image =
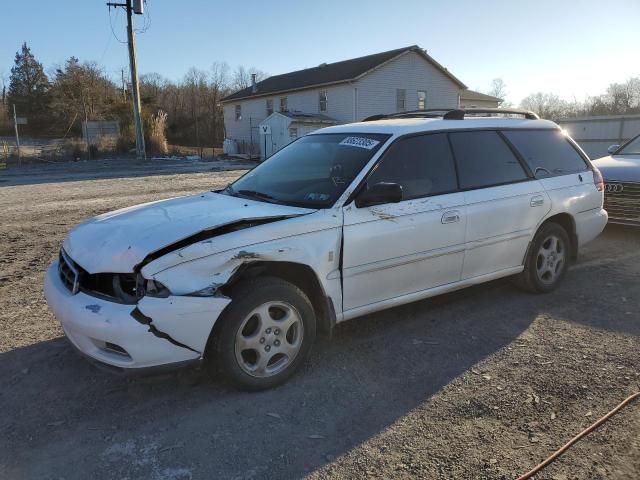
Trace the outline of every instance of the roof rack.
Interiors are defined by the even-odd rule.
[[[418,118],[442,118],[445,120],[462,120],[467,116],[516,115],[520,115],[527,119],[534,120],[539,119],[539,116],[533,112],[527,110],[502,108],[476,108],[462,109],[440,108],[416,110],[391,114],[380,114],[371,116],[364,119],[363,122],[366,122],[385,119]]]

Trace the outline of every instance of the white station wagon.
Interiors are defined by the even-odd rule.
[[[373,117],[362,122],[321,129],[295,141],[222,190],[144,204],[101,215],[76,226],[65,239],[58,260],[51,265],[45,279],[45,297],[72,344],[91,359],[120,370],[136,370],[204,362],[211,369],[217,369],[239,388],[257,390],[276,386],[291,376],[306,359],[317,333],[330,333],[337,323],[380,310],[514,274],[518,284],[532,292],[549,292],[558,286],[580,246],[595,238],[607,223],[601,175],[575,143],[555,124],[523,110],[426,110]]]

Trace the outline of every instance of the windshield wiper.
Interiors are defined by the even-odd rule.
[[[221,190],[218,190],[218,192],[230,195],[230,196],[234,196],[235,192],[232,186],[232,184],[229,184]]]
[[[246,190],[242,189],[235,192],[237,193],[244,196],[249,197],[265,200],[272,202],[279,202],[276,198],[268,194],[261,192],[260,192],[253,190]]]

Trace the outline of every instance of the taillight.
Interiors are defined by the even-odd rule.
[[[605,186],[604,185],[604,180],[602,175],[598,168],[594,166],[593,169],[593,174],[594,184],[596,185],[597,191],[604,191]]]

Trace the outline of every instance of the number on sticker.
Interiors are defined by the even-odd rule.
[[[339,143],[340,145],[357,147],[360,148],[364,148],[370,150],[380,143],[379,141],[372,139],[364,137],[347,137]]]

